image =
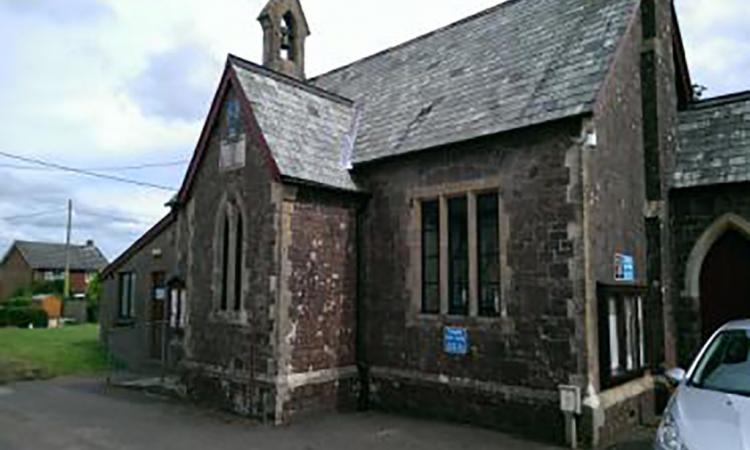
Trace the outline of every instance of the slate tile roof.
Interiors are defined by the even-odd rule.
[[[401,45],[310,80],[315,85],[353,100],[363,110],[353,162],[361,163],[541,123],[591,111],[596,96],[610,66],[618,44],[630,20],[637,11],[638,0],[512,0]]]
[[[21,241],[16,241],[14,245],[32,269],[39,269],[60,270],[66,267],[65,244]],[[104,268],[108,264],[107,260],[96,246],[89,246],[71,245],[70,250],[70,264],[71,270],[84,271],[98,271]]]
[[[683,188],[714,184],[750,181],[750,91],[697,102],[678,114],[678,126],[679,142],[673,179],[673,187]]]
[[[356,192],[357,187],[341,157],[356,120],[356,109],[351,101],[235,57],[229,57],[234,69],[281,174],[286,177]]]

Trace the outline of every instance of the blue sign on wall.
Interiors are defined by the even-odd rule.
[[[618,281],[630,282],[635,281],[635,262],[633,256],[624,254],[615,254],[615,280]]]
[[[444,349],[445,353],[455,355],[464,355],[468,354],[468,348],[469,342],[467,329],[463,328],[447,327],[444,330]]]

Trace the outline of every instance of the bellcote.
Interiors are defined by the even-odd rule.
[[[305,40],[310,34],[307,22],[299,0],[270,0],[264,8],[258,18],[264,32],[264,66],[298,79],[305,80]]]

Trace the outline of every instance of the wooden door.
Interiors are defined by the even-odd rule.
[[[716,241],[704,260],[701,271],[700,284],[702,330],[704,340],[708,338],[721,326],[728,321],[740,319],[750,319],[750,240],[737,231],[729,230],[720,239]]]

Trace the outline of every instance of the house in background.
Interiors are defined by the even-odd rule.
[[[11,246],[0,263],[0,301],[6,300],[20,289],[28,287],[37,282],[51,282],[64,280],[66,264],[66,245],[55,243],[16,241]],[[71,277],[71,292],[73,296],[85,294],[90,280],[108,264],[107,260],[96,246],[93,241],[89,241],[84,245],[71,245],[69,249],[69,258]]]
[[[711,148],[745,143],[745,133],[719,140],[750,117],[743,97],[696,103],[672,1],[655,0],[513,0],[313,79],[305,78],[305,41],[310,31],[299,0],[271,0],[258,17],[264,32],[263,66],[230,55],[183,185],[168,215],[105,271],[100,319],[104,336],[135,335],[128,351],[154,358],[161,348],[180,349],[180,367],[190,395],[237,412],[285,423],[302,414],[364,406],[390,411],[410,411],[521,432],[562,443],[571,433],[560,410],[560,385],[571,386],[582,394],[578,434],[587,444],[604,446],[658,413],[656,374],[679,361],[675,343],[695,338],[696,330],[687,326],[701,308],[692,298],[690,315],[683,312],[675,243],[688,249],[715,215],[731,208],[738,215],[719,218],[695,260],[698,268],[712,244],[729,229],[750,237],[745,186],[701,186],[703,168],[690,168],[694,155],[711,155],[728,174],[704,173],[707,184],[736,182],[750,159],[750,148]],[[144,331],[156,321],[166,325],[168,347]],[[728,254],[739,236],[729,235],[721,248]],[[678,222],[684,208],[701,221]],[[730,189],[737,204],[732,208],[720,192]]]

